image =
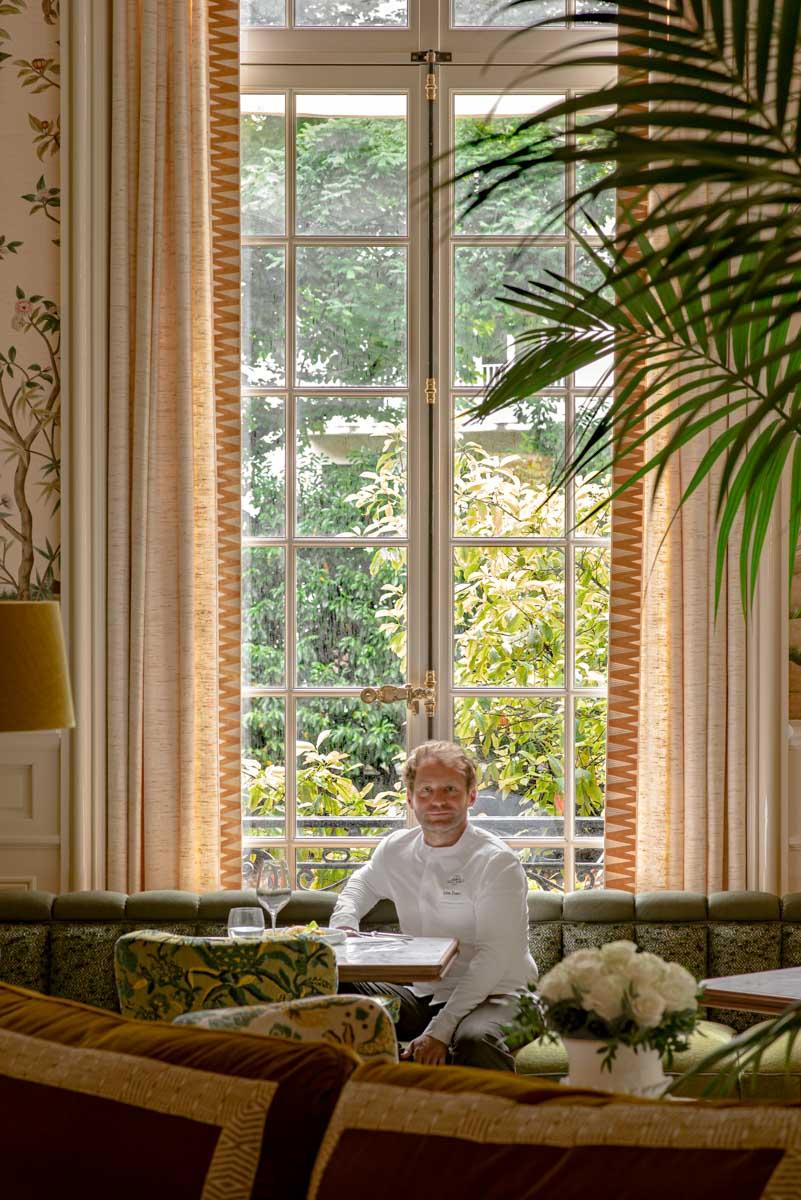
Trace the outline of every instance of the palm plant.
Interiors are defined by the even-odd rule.
[[[717,592],[735,519],[742,517],[740,561],[744,605],[754,590],[763,544],[786,470],[790,477],[790,548],[794,550],[801,520],[801,326],[797,318],[801,280],[801,73],[799,59],[801,0],[627,0],[616,29],[608,11],[573,17],[591,29],[586,39],[543,69],[605,65],[617,73],[617,82],[558,103],[519,126],[513,148],[499,138],[472,174],[481,180],[472,205],[480,205],[495,189],[556,163],[593,164],[611,160],[614,169],[566,201],[567,217],[608,189],[623,199],[621,229],[613,241],[596,226],[591,244],[577,235],[601,274],[604,287],[594,291],[553,272],[504,298],[532,315],[532,329],[517,341],[515,360],[494,380],[475,411],[481,416],[554,385],[570,372],[613,355],[621,369],[615,388],[606,375],[580,421],[574,446],[553,485],[624,460],[634,447],[645,447],[644,465],[624,478],[614,496],[648,475],[655,486],[669,461],[687,443],[704,432],[710,444],[681,498],[681,504],[708,478],[717,486]],[[582,139],[568,140],[536,129],[571,115],[581,125]]]
[[[702,1092],[704,1097],[729,1096],[734,1092],[739,1077],[747,1090],[750,1081],[755,1080],[765,1053],[780,1044],[782,1051],[783,1067],[788,1072],[792,1063],[794,1050],[801,1034],[801,1002],[795,1002],[779,1015],[746,1030],[706,1056],[692,1068],[676,1078],[666,1090],[666,1094],[686,1094],[686,1085],[697,1078],[709,1076],[709,1080]]]

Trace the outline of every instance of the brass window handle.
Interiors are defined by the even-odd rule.
[[[360,699],[367,704],[376,703],[389,703],[405,701],[407,707],[416,715],[419,711],[419,703],[423,702],[427,716],[432,717],[436,710],[436,679],[433,670],[426,673],[424,686],[415,688],[410,685],[400,686],[386,684],[378,687],[368,687],[361,690]]]

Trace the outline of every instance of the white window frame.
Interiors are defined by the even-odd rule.
[[[409,319],[408,440],[421,451],[409,460],[407,561],[409,588],[408,682],[422,683],[428,663],[422,632],[425,624],[428,568],[425,502],[428,425],[424,392],[427,352],[423,299],[427,268],[426,207],[420,203],[427,143],[424,85],[425,67],[410,65],[411,51],[435,47],[453,53],[453,64],[439,67],[440,99],[436,132],[436,154],[449,144],[450,120],[447,86],[451,80],[470,91],[498,91],[514,86],[521,91],[558,94],[597,86],[609,76],[603,69],[539,72],[538,64],[587,35],[580,29],[544,30],[510,39],[510,30],[448,29],[449,0],[409,0],[411,21],[408,29],[294,30],[242,30],[242,92],[287,91],[287,188],[291,188],[293,155],[292,92],[408,90],[410,191],[408,237],[409,251]],[[572,634],[571,587],[566,587],[566,660],[564,689],[454,688],[452,678],[452,588],[449,565],[453,560],[451,467],[453,450],[450,408],[451,319],[441,319],[435,351],[440,400],[435,420],[437,495],[433,496],[437,571],[433,580],[436,614],[433,654],[439,665],[439,702],[431,733],[435,737],[451,737],[454,695],[556,696],[564,700],[566,795],[564,836],[556,839],[516,838],[508,841],[514,847],[564,848],[564,891],[574,890],[576,848],[603,846],[603,838],[575,839],[573,821],[574,772],[573,707],[576,696],[604,694],[598,690],[572,687]],[[287,378],[285,387],[262,390],[285,397],[287,470],[285,537],[247,540],[246,544],[285,546],[287,673],[284,687],[246,689],[246,694],[285,698],[285,745],[294,747],[298,698],[359,696],[360,687],[320,689],[294,687],[295,660],[291,530],[294,477],[295,432],[291,394],[370,393],[371,389],[293,388],[294,332],[292,321],[294,302],[292,255],[288,253],[286,281]],[[285,850],[294,882],[298,849],[375,847],[381,839],[360,837],[298,837],[296,822],[296,760],[287,754],[285,836],[245,839],[248,846]],[[446,193],[438,192],[440,248],[434,268],[449,298],[452,294]],[[407,714],[408,746],[418,745],[429,735],[424,713]],[[577,545],[605,545],[609,538],[576,538],[564,537],[566,582],[572,580],[573,547]],[[301,538],[300,545],[350,544],[345,538]],[[268,243],[324,241],[328,239],[293,239],[290,224],[285,238],[256,239]],[[438,182],[447,177],[448,158],[437,160]],[[544,539],[510,537],[508,542],[537,545]],[[490,55],[496,64],[491,77],[481,72]],[[402,394],[401,388],[376,388],[374,394]],[[337,237],[337,244],[358,244],[366,239]]]

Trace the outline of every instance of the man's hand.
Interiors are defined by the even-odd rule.
[[[418,1064],[435,1066],[445,1064],[447,1055],[447,1044],[427,1034],[422,1034],[408,1043],[407,1048],[401,1053],[400,1058],[406,1060],[411,1059]]]

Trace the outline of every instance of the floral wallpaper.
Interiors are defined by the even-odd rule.
[[[0,145],[2,149],[2,172],[0,176],[0,599],[34,599],[58,596],[60,589],[60,460],[59,159],[60,139],[59,0],[0,0]]]

